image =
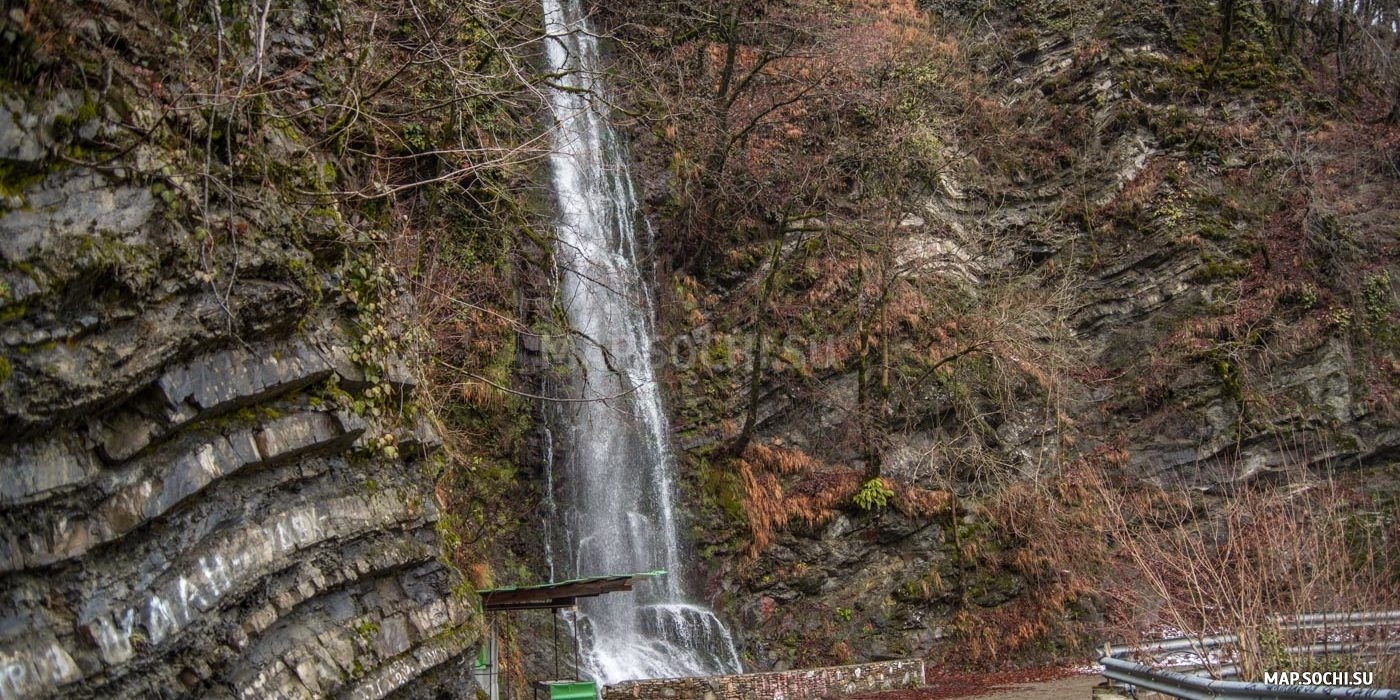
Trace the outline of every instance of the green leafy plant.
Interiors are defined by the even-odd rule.
[[[1366,278],[1362,289],[1363,311],[1363,320],[1362,325],[1367,334],[1387,341],[1395,331],[1389,322],[1393,306],[1391,281],[1387,271],[1383,270]]]
[[[890,498],[894,495],[893,490],[880,478],[874,478],[865,482],[860,489],[853,497],[853,501],[857,507],[864,511],[878,510],[886,507]]]

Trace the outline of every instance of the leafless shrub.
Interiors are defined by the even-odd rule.
[[[1299,474],[1289,486],[1248,488],[1207,507],[1196,498],[1181,496],[1161,501],[1149,512],[1132,496],[1100,484],[1096,488],[1106,534],[1117,543],[1115,555],[1136,585],[1120,590],[1120,634],[1133,639],[1169,632],[1201,636],[1230,630],[1241,637],[1236,647],[1227,651],[1249,679],[1261,680],[1263,671],[1323,669],[1342,664],[1337,670],[1361,670],[1357,658],[1313,658],[1287,650],[1310,640],[1282,633],[1272,618],[1316,612],[1382,610],[1395,606],[1397,557],[1395,516],[1372,510],[1363,492],[1320,478]],[[1394,681],[1395,658],[1389,655],[1380,665],[1382,683]],[[1316,632],[1324,639],[1340,632],[1326,629]]]

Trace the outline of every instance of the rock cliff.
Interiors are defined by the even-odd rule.
[[[615,30],[618,116],[630,131],[655,238],[659,348],[706,594],[742,637],[749,670],[916,656],[981,661],[1063,658],[1151,618],[1170,601],[1122,566],[1136,531],[1173,537],[1227,531],[1250,494],[1349,494],[1340,547],[1372,542],[1372,563],[1396,560],[1397,310],[1400,149],[1392,65],[1325,30],[1338,24],[1275,13],[1289,3],[949,2],[600,3],[596,18]],[[481,632],[472,587],[541,578],[540,394],[552,340],[571,337],[549,299],[550,256],[529,62],[541,22],[533,3],[274,0],[251,3],[30,0],[0,20],[0,697],[428,697],[474,693],[467,665]],[[545,669],[544,645],[502,630],[506,652]]]
[[[242,5],[112,2],[19,4],[6,10],[0,96],[0,572],[0,697],[409,697],[473,693],[468,665],[481,629],[469,586],[453,566],[437,479],[445,472],[440,440],[422,403],[422,314],[390,244],[406,198],[390,191],[429,179],[452,202],[453,170],[414,153],[436,148],[443,84],[423,86],[462,56],[438,54],[438,63],[401,60],[406,53],[430,51],[434,30],[464,31],[466,10],[392,8],[295,2]],[[382,112],[412,110],[417,130]],[[419,214],[413,223],[436,226],[439,220]]]
[[[669,32],[648,12],[604,2],[621,34],[671,74],[622,58],[636,108],[651,111],[634,125],[667,278],[661,304],[664,349],[713,596],[748,636],[748,661],[765,669],[928,653],[986,660],[1048,658],[1151,620],[1125,608],[1136,576],[1119,567],[1130,532],[1110,531],[1114,498],[1179,498],[1179,522],[1206,522],[1234,508],[1230,496],[1287,484],[1302,493],[1331,478],[1359,490],[1362,511],[1384,503],[1374,532],[1393,532],[1396,369],[1396,201],[1397,161],[1393,73],[1360,73],[1365,60],[1334,36],[1286,39],[1306,21],[1252,3],[1225,22],[1224,3],[928,2],[818,9],[801,3],[724,15],[694,12]]]

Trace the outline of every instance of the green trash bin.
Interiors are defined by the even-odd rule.
[[[597,687],[594,681],[544,681],[539,684],[547,689],[549,700],[597,700]]]

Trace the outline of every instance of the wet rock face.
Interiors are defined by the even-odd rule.
[[[436,508],[422,495],[421,452],[407,465],[356,446],[368,424],[352,412],[317,401],[314,390],[332,376],[336,338],[291,337],[249,347],[224,347],[168,365],[158,377],[130,393],[120,381],[88,374],[95,395],[129,393],[129,397],[79,421],[49,420],[45,431],[26,440],[10,433],[1,451],[0,616],[0,696],[11,698],[72,694],[108,697],[184,694],[253,697],[342,693],[377,698],[408,684],[473,644],[468,608],[451,594],[453,580],[437,559]]]
[[[0,697],[364,697],[473,692],[453,662],[477,641],[475,613],[458,595],[455,574],[440,564],[439,515],[425,468],[440,442],[410,411],[416,390],[402,352],[354,353],[352,336],[368,317],[343,292],[335,265],[310,266],[315,255],[282,231],[257,228],[258,221],[291,221],[302,214],[262,201],[257,218],[238,219],[238,247],[216,245],[189,224],[147,166],[177,156],[143,144],[119,168],[77,166],[54,158],[56,116],[84,102],[81,94],[59,91],[58,95],[4,94],[0,118],[0,164],[6,166],[0,229]],[[355,254],[342,246],[322,259],[340,260]]]

